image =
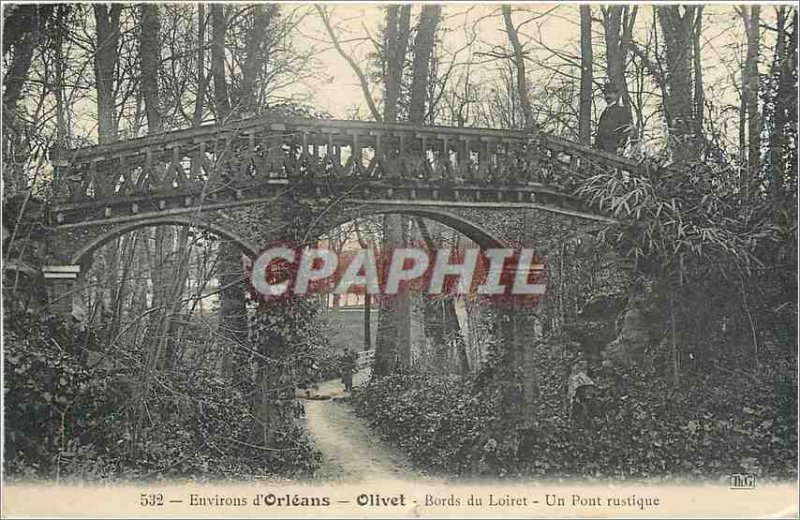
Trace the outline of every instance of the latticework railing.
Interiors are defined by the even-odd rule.
[[[602,169],[619,169],[634,172],[638,167],[636,162],[542,133],[534,135],[519,131],[392,124],[336,120],[265,117],[171,132],[102,145],[56,152],[56,199],[61,203],[101,202],[140,196],[192,194],[249,185],[268,179],[356,179],[406,183],[417,181],[451,184],[518,186],[533,183],[557,185],[568,189],[581,179]]]

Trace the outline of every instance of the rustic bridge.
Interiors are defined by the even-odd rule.
[[[96,249],[117,236],[145,226],[180,225],[206,229],[238,244],[245,255],[253,257],[266,242],[276,239],[312,240],[333,226],[366,214],[402,213],[434,219],[456,229],[486,247],[514,240],[527,240],[532,218],[534,227],[565,228],[579,223],[606,222],[611,220],[576,197],[573,190],[587,177],[606,170],[639,171],[639,163],[546,134],[478,128],[461,128],[267,116],[164,133],[102,145],[53,152],[54,175],[52,201],[43,217],[44,225],[32,235],[45,245],[38,262],[58,295],[75,280]]]

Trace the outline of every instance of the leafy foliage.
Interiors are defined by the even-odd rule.
[[[456,475],[473,473],[496,457],[495,449],[489,447],[485,453],[481,446],[488,441],[484,433],[487,421],[498,417],[491,401],[481,399],[472,390],[471,382],[459,376],[406,373],[383,377],[355,390],[353,399],[358,413],[364,415],[385,439],[398,445],[422,466]]]
[[[504,413],[498,394],[482,391],[473,379],[456,376],[433,376],[429,374],[399,374],[379,379],[356,391],[353,402],[356,408],[385,439],[401,447],[418,465],[450,475],[531,476],[628,479],[717,478],[732,472],[754,472],[765,478],[796,477],[796,380],[783,362],[756,371],[718,371],[713,375],[690,375],[678,389],[672,386],[655,364],[646,370],[622,371],[605,366],[595,373],[596,391],[590,402],[591,417],[581,425],[569,417],[564,398],[562,355],[554,345],[546,345],[551,354],[543,353],[539,360],[539,376],[549,372],[551,377],[543,379],[531,438],[523,449],[518,433],[503,427]]]
[[[138,370],[110,363],[102,353],[85,348],[93,345],[94,331],[62,319],[25,314],[7,315],[5,350],[6,469],[9,475],[24,478],[74,478],[81,479],[118,478],[130,479],[176,477],[199,479],[224,478],[248,478],[258,475],[284,476],[309,474],[317,464],[319,455],[306,440],[301,424],[295,421],[275,435],[269,450],[253,441],[256,423],[243,390],[206,363],[186,364],[178,370],[160,370],[156,378],[159,383],[146,401],[146,420],[137,439],[131,437],[133,430],[132,391],[139,376]]]

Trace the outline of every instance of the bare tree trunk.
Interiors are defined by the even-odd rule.
[[[162,122],[159,89],[160,61],[160,46],[159,42],[160,24],[158,6],[154,4],[144,4],[140,7],[142,20],[139,38],[141,90],[144,102],[149,134],[154,134],[162,131]],[[172,251],[173,229],[161,226],[154,229],[154,256],[151,263],[152,274],[151,276],[154,288],[153,303],[153,308],[166,307],[166,280],[170,279],[164,261]],[[156,321],[155,316],[160,316],[162,322],[169,321],[169,316],[161,311],[153,317],[152,321]],[[159,337],[154,337],[148,347],[163,340]],[[154,329],[160,330],[164,328],[163,324]]]
[[[526,73],[525,58],[516,27],[513,23],[510,5],[504,4],[502,8],[506,31],[514,53],[514,62],[516,69],[517,93],[522,111],[524,124],[526,130],[531,131],[535,129],[535,122],[528,94],[528,89]]]
[[[389,122],[396,122],[398,117],[398,110],[406,52],[408,44],[410,29],[410,14],[411,4],[400,6],[396,4],[387,5],[385,48],[384,52],[385,70],[384,121]]]
[[[441,6],[434,4],[425,4],[422,9],[417,35],[414,44],[414,55],[412,69],[411,97],[409,111],[409,121],[414,124],[423,124],[426,116],[426,107],[429,103],[428,94],[429,72],[430,62],[435,40],[436,31],[441,15]]]
[[[205,4],[198,2],[197,50],[197,93],[194,106],[192,122],[193,127],[198,127],[202,125],[208,82],[208,77],[205,66],[206,60],[205,43],[206,28],[207,22],[206,17]],[[204,158],[198,150],[192,158],[191,165],[191,178],[194,180],[201,178],[201,171]]]
[[[24,166],[29,151],[24,134],[24,122],[18,117],[17,106],[20,101],[23,87],[28,78],[35,48],[39,40],[40,30],[39,7],[31,4],[8,7],[4,13],[11,11],[4,21],[3,48],[4,54],[10,52],[10,61],[3,78],[3,133],[2,137],[3,155],[3,173],[4,191],[6,195],[15,193],[28,187]]]
[[[593,72],[592,70],[593,56],[591,28],[591,7],[588,5],[580,5],[581,33],[581,38],[580,42],[581,50],[581,72],[579,106],[579,122],[578,127],[579,143],[589,146],[591,142],[591,123],[592,89]]]
[[[747,124],[747,173],[743,176],[742,193],[744,197],[749,197],[753,189],[758,176],[761,162],[760,158],[762,119],[758,104],[759,100],[759,81],[758,69],[760,34],[760,6],[754,5],[740,8],[740,14],[744,21],[747,44],[747,52],[742,74],[742,98]]]
[[[703,5],[697,7],[698,9],[695,24],[693,43],[694,86],[694,112],[695,134],[699,136],[703,136],[703,125],[705,105],[705,99],[702,68],[702,61],[700,39],[702,31],[702,17]]]
[[[178,337],[182,326],[178,319],[178,312],[181,307],[189,271],[188,266],[190,254],[188,242],[189,228],[183,227],[169,236],[178,240],[170,240],[169,254],[171,255],[171,261],[167,263],[166,267],[170,276],[167,310],[164,329],[166,336],[164,340],[166,344],[164,349],[165,353],[163,363],[165,368],[169,370],[175,368],[179,354],[179,346]]]
[[[535,413],[535,407],[539,389],[535,371],[536,363],[536,350],[540,348],[541,332],[541,324],[538,312],[522,303],[515,303],[515,323],[514,347],[517,352],[517,358],[521,365],[520,375],[521,401],[522,408],[521,413],[522,424],[525,429],[526,435],[531,435]],[[523,218],[522,234],[520,238],[533,236],[534,230],[534,222],[527,212]]]
[[[370,293],[365,293],[364,312],[363,318],[364,320],[363,328],[364,338],[364,350],[366,351],[372,349],[371,342],[371,318],[372,296]]]
[[[204,106],[208,82],[205,67],[206,58],[205,55],[205,43],[206,23],[205,4],[198,2],[198,25],[197,72],[197,98],[196,96],[193,118],[193,126],[197,127],[202,124]],[[199,169],[199,160],[198,165],[192,165]]]
[[[625,74],[628,54],[631,45],[632,33],[638,11],[638,7],[616,5],[602,8],[603,18],[603,26],[606,46],[607,74],[609,80],[618,90],[622,94],[623,106],[630,107],[630,96],[627,86],[627,82]]]
[[[160,34],[160,26],[159,7],[155,4],[142,4],[141,9],[140,55],[141,75],[141,87],[144,100],[149,134],[161,132],[163,128],[162,122],[159,89],[159,75],[161,48],[159,40]]]
[[[431,100],[428,86],[430,81],[430,66],[434,48],[436,31],[441,17],[441,5],[425,4],[422,9],[416,38],[414,44],[414,51],[412,67],[412,79],[409,110],[409,121],[413,124],[421,125],[425,123],[426,117],[426,109],[430,107]],[[412,303],[409,294],[401,291],[394,300],[393,308],[397,310],[398,339],[397,340],[398,358],[402,364],[407,365],[411,363],[411,340],[410,336],[411,326]],[[405,243],[405,221],[402,216],[390,215],[387,221],[390,227],[400,225],[401,243]],[[398,55],[397,59],[405,59]]]
[[[56,143],[58,149],[64,149],[68,146],[69,130],[67,125],[66,110],[64,102],[64,63],[63,46],[64,36],[66,29],[66,17],[69,7],[62,4],[56,7],[56,26],[53,37],[53,45],[55,57],[54,71],[55,75],[53,89],[54,96],[56,101],[57,133]],[[58,178],[54,178],[54,183],[60,182]]]
[[[365,297],[363,318],[364,322],[363,324],[364,328],[364,350],[366,351],[372,349],[371,332],[371,322],[372,300],[372,295],[365,291]],[[357,220],[354,224],[354,228],[357,239],[361,248],[365,249],[368,247],[366,243],[363,239],[359,229],[359,223]],[[333,302],[337,302],[335,298]]]
[[[697,159],[699,152],[699,136],[694,135],[697,128],[695,121],[694,81],[698,79],[693,77],[693,41],[700,35],[695,29],[696,19],[700,12],[699,6],[682,5],[655,6],[658,20],[662,28],[664,43],[664,55],[666,67],[663,89],[665,93],[663,103],[671,136],[670,143],[676,162],[690,162]]]
[[[161,321],[155,341],[158,345],[158,351],[164,353],[155,357],[154,366],[170,368],[177,355],[177,346],[173,337],[177,330],[175,316],[184,290],[187,273],[185,266],[188,254],[187,247],[188,231],[185,227],[178,233],[171,227],[160,227],[155,230],[155,242],[157,255],[154,262],[154,267],[158,278],[153,280],[160,296],[156,305],[162,306]],[[160,20],[159,9],[156,4],[142,4],[141,9],[140,56],[141,78],[141,88],[144,102],[149,134],[155,134],[163,131],[162,111],[159,92],[161,47],[160,42]]]
[[[278,10],[275,4],[257,4],[252,7],[253,11],[253,22],[246,36],[245,47],[245,60],[242,69],[242,82],[239,102],[242,115],[256,115],[259,111],[260,96],[259,77],[263,78],[261,71],[268,60],[266,41],[272,18],[277,16]]]
[[[376,341],[376,352],[374,374],[377,378],[395,371],[397,362],[406,363],[410,361],[411,347],[410,343],[411,305],[408,293],[400,292],[396,295],[384,295],[381,300]],[[412,69],[411,99],[409,109],[409,121],[415,124],[424,124],[428,91],[430,59],[435,41],[435,35],[441,12],[441,6],[426,4],[422,9],[415,45]],[[399,13],[390,9],[387,13],[387,43],[391,48],[391,64],[387,62],[387,72],[384,80],[386,92],[385,105],[399,97],[408,34],[407,23],[410,13],[404,5]],[[388,249],[395,247],[401,247],[404,242],[403,218],[399,215],[385,215],[384,220],[384,241]],[[397,118],[396,101],[393,109],[387,112],[391,118]],[[396,30],[391,27],[396,16],[398,20]]]
[[[54,7],[53,21],[49,31],[51,36],[49,42],[53,57],[53,74],[52,79],[47,87],[52,94],[55,100],[56,126],[56,133],[55,144],[51,152],[55,158],[62,154],[61,150],[65,150],[68,146],[70,132],[67,115],[68,108],[65,104],[64,93],[65,73],[64,38],[68,34],[67,17],[70,7],[62,4]],[[63,194],[65,188],[62,184],[61,168],[54,166],[51,187],[51,193],[56,196]],[[6,112],[5,122],[13,119],[13,112]],[[5,136],[4,141],[9,138]]]
[[[787,128],[797,110],[796,97],[796,88],[794,81],[797,59],[797,10],[784,6],[776,8],[777,28],[776,42],[772,70],[773,81],[777,83],[773,91],[773,112],[769,129],[767,162],[769,170],[769,193],[772,200],[781,199],[784,194],[784,177],[787,167],[784,157],[785,149],[789,140],[788,135],[796,135],[796,129]],[[796,153],[789,156],[796,157]],[[788,26],[792,27],[791,33]]]
[[[407,359],[410,354],[410,345],[403,343],[403,339],[409,336],[402,331],[410,328],[410,309],[407,301],[409,297],[407,293],[401,291],[394,295],[382,295],[380,301],[376,344],[375,365],[372,374],[377,377],[388,375],[395,371],[401,359]],[[384,243],[383,250],[389,252],[398,247],[403,247],[404,240],[402,216],[395,214],[386,214],[383,220]]]
[[[629,51],[631,47],[632,34],[638,11],[638,6],[627,6],[615,5],[601,8],[606,52],[606,68],[608,81],[621,96],[622,104],[622,110],[615,108],[613,112],[617,118],[601,118],[601,122],[598,122],[598,138],[607,132],[605,125],[601,128],[600,123],[617,119],[613,126],[622,125],[626,129],[614,133],[624,135],[620,143],[623,147],[630,137],[638,138],[638,133],[630,131],[628,127],[632,121],[632,106],[630,93],[628,89],[626,74]]]
[[[120,29],[120,19],[122,4],[111,4],[110,8],[105,4],[98,3],[93,5],[97,34],[97,47],[94,60],[97,92],[98,136],[100,144],[116,141],[118,137],[118,132],[114,91],[115,73],[118,57],[118,49]]]
[[[247,339],[247,318],[242,255],[237,246],[229,241],[222,241],[219,246],[220,266],[219,282],[222,288],[220,292],[220,309],[222,334],[237,344],[244,344]],[[225,39],[227,22],[224,9],[230,7],[222,4],[211,4],[212,32],[211,62],[217,122],[222,123],[227,119],[231,112],[225,68]]]
[[[212,29],[211,66],[214,85],[214,97],[217,121],[221,123],[227,119],[231,112],[231,108],[229,99],[225,68],[225,37],[227,22],[224,10],[228,6],[221,4],[215,3],[211,5]]]
[[[3,106],[6,111],[13,110],[21,96],[23,85],[27,81],[35,47],[39,37],[39,18],[37,4],[23,4],[16,7],[15,11],[8,15],[10,19],[4,20],[6,31],[13,26],[15,30],[13,35],[4,34],[3,51],[8,52],[10,46],[11,50],[10,64],[6,71],[3,80],[4,87],[3,100]]]

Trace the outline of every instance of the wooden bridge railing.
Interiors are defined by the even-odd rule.
[[[370,349],[372,350],[367,350],[358,352],[356,360],[356,369],[361,370],[367,367],[371,367],[374,362],[375,354],[375,349]]]
[[[475,183],[545,183],[568,187],[600,169],[620,169],[633,172],[639,167],[636,162],[542,133],[533,135],[520,131],[379,123],[337,120],[261,117],[219,125],[210,125],[78,149],[54,151],[56,200],[61,203],[78,203],[152,194],[193,193],[220,187],[231,187],[265,178],[365,178],[378,180],[405,179]]]

